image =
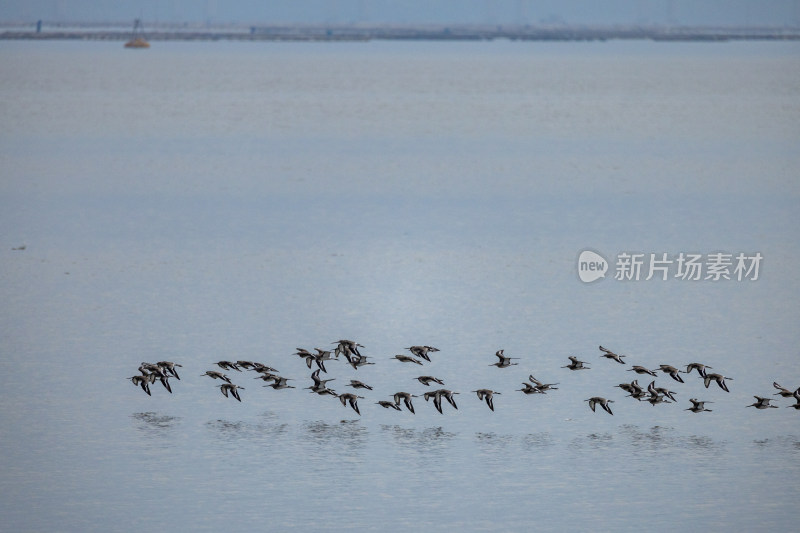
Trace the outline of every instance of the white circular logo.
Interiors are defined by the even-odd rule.
[[[605,277],[608,267],[608,261],[602,256],[596,252],[591,250],[584,250],[579,254],[577,267],[580,280],[585,283],[590,283]]]

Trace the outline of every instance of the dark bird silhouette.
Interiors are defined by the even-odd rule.
[[[773,398],[766,398],[758,396],[753,396],[757,401],[751,404],[746,407],[754,407],[758,409],[777,408],[778,407],[769,403]]]
[[[499,368],[505,368],[514,365],[518,365],[518,363],[512,363],[512,361],[520,358],[515,358],[504,356],[504,350],[502,349],[496,352],[495,354],[499,361],[488,366],[496,366]]]
[[[656,373],[655,372],[644,367],[639,365],[633,365],[632,369],[628,369],[628,371],[633,371],[637,373],[638,374],[645,374],[650,375],[656,377]]]
[[[393,358],[406,363],[415,363],[422,366],[422,362],[412,357],[400,354],[399,355],[395,355]]]
[[[418,396],[405,392],[396,392],[393,397],[396,405],[400,405],[401,399],[403,402],[407,409],[413,414],[415,414],[413,404],[411,398]]]
[[[432,376],[420,376],[414,379],[418,380],[421,383],[426,386],[430,386],[430,383],[433,382],[444,386],[444,382],[442,380]]]
[[[577,357],[573,356],[567,356],[571,363],[560,368],[567,368],[571,370],[577,370],[590,369],[590,367],[585,366],[587,362],[580,361]]]
[[[706,374],[706,369],[712,369],[712,367],[699,363],[691,363],[687,365],[687,369],[684,373],[690,374],[692,370],[696,370],[701,377],[705,378]]]
[[[352,393],[345,393],[337,395],[343,406],[346,406],[348,402],[352,409],[360,416],[360,412],[357,403],[357,399],[363,399],[363,397],[357,395]]]
[[[200,376],[208,376],[212,378],[213,379],[220,379],[224,381],[229,383],[231,382],[229,378],[227,376],[220,372],[212,370],[210,370]]]
[[[710,412],[713,410],[705,408],[704,403],[714,403],[707,401],[699,401],[693,398],[688,400],[692,403],[692,407],[685,409],[691,411],[695,413],[704,412]]]
[[[220,389],[222,393],[225,397],[229,397],[229,392],[231,396],[232,396],[240,402],[242,401],[238,392],[239,389],[244,390],[244,388],[230,383],[224,383],[220,385]]]
[[[501,393],[494,391],[490,389],[479,389],[471,392],[477,393],[478,400],[485,400],[487,405],[491,411],[494,411],[493,400],[493,395],[500,395]]]
[[[593,412],[595,412],[595,408],[598,403],[607,413],[614,415],[610,408],[608,404],[613,402],[613,400],[609,400],[605,398],[601,397],[593,397],[584,401],[590,402],[588,403]]]
[[[177,372],[175,367],[182,367],[182,365],[173,362],[167,361],[161,361],[155,364],[162,370],[162,373],[169,374],[179,380],[181,380]]]
[[[673,366],[665,364],[661,364],[658,369],[669,375],[675,380],[681,383],[684,383],[684,381],[679,374],[680,370]]]
[[[241,372],[241,370],[236,363],[234,363],[230,361],[220,361],[216,363],[215,364],[224,370],[235,370]]]
[[[621,364],[627,364],[621,359],[627,356],[621,355],[613,352],[605,348],[602,345],[598,348],[605,353],[600,356],[606,358],[616,361]]]
[[[430,352],[435,352],[439,351],[437,348],[429,346],[412,346],[407,349],[414,355],[430,362],[431,360],[428,354]]]
[[[375,403],[385,408],[391,408],[400,411],[401,409],[398,404],[392,401],[381,400]]]
[[[350,386],[357,389],[362,389],[373,390],[373,387],[366,384],[358,380],[352,380],[351,378],[350,382],[349,386]]]
[[[773,387],[779,391],[775,393],[775,395],[779,395],[783,397],[793,397],[796,391],[792,391],[785,388],[781,386],[776,382],[773,382]],[[800,388],[796,389],[800,391]]]
[[[712,380],[716,382],[720,388],[729,393],[729,390],[725,381],[726,379],[731,380],[734,378],[728,378],[716,373],[710,374],[705,374],[704,378],[704,384],[707,389]]]
[[[147,375],[135,375],[129,378],[135,386],[141,387],[144,392],[151,396],[151,392],[149,386],[149,374]]]

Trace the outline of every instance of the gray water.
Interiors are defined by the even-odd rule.
[[[3,531],[278,530],[612,530],[763,530],[796,527],[800,452],[800,414],[777,396],[778,409],[752,410],[753,395],[773,396],[773,380],[791,389],[800,386],[798,312],[800,121],[800,45],[793,43],[190,43],[156,43],[147,51],[124,50],[120,43],[0,42],[0,395],[0,513]],[[618,252],[763,254],[758,281],[613,280],[584,284],[577,277],[576,257],[589,247],[613,262]],[[340,361],[326,364],[338,392],[354,377],[374,386],[359,403],[361,416],[337,401],[304,392],[310,373],[295,348],[331,348],[341,338],[357,340],[376,364],[355,371]],[[690,374],[683,385],[660,373],[655,382],[676,392],[678,403],[653,406],[627,397],[614,385],[640,377],[599,355],[601,344],[648,368],[702,361],[729,378],[729,393]],[[222,360],[248,359],[275,366],[297,389],[264,389],[251,372],[227,372],[243,389],[241,403],[221,395],[217,383],[200,375]],[[400,389],[422,395],[421,374],[436,375],[457,392],[458,410],[415,399],[416,415],[374,405]],[[156,382],[149,397],[128,381],[143,360],[181,363],[171,395]],[[424,368],[390,359],[413,343],[439,347]],[[526,396],[516,390],[531,374],[560,388],[545,395]],[[596,395],[612,398],[614,415],[591,411],[584,400]],[[494,413],[471,392],[478,388],[496,389]],[[519,361],[508,369],[492,368],[498,348]],[[563,370],[569,354],[590,362],[590,371]],[[689,398],[706,399],[713,412],[688,413]]]

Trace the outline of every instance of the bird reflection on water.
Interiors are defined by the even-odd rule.
[[[431,427],[420,430],[402,427],[398,425],[381,425],[381,430],[391,435],[396,443],[403,448],[417,450],[424,450],[425,454],[442,448],[456,437],[455,433],[446,431],[440,426]]]
[[[354,449],[363,448],[367,442],[368,436],[368,430],[357,420],[342,420],[337,423],[330,423],[323,421],[306,422],[303,427],[305,435],[308,437],[308,441],[314,445],[343,445],[349,448]]]
[[[528,450],[533,450],[535,449],[553,446],[554,443],[552,435],[548,432],[542,432],[540,433],[531,433],[523,436],[523,447]]]
[[[605,433],[593,433],[583,436],[573,438],[570,444],[570,448],[581,450],[585,448],[596,449],[611,449],[614,445],[614,436],[607,432]]]
[[[205,427],[211,431],[216,437],[225,442],[235,442],[245,440],[251,440],[261,445],[278,445],[281,441],[281,437],[285,436],[289,427],[288,423],[276,423],[266,422],[250,423],[242,421],[233,421],[219,419],[206,422]],[[273,418],[272,414],[268,412],[262,415],[265,420],[269,420]]]
[[[784,436],[779,436],[772,438],[767,438],[754,440],[753,443],[757,448],[767,449],[774,448],[782,448],[790,450],[796,453],[800,453],[800,436],[794,435],[786,435]]]
[[[181,421],[180,417],[161,415],[155,412],[139,412],[131,415],[133,419],[137,421],[137,429],[148,436],[161,437],[165,436]]]
[[[505,448],[512,440],[514,436],[507,434],[497,434],[493,432],[477,432],[475,435],[476,441],[484,450],[490,452],[497,449],[499,447]]]

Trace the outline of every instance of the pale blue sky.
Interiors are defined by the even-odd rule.
[[[653,24],[674,23],[686,25],[800,25],[800,0],[3,0],[0,4],[0,22],[27,22],[41,19],[48,22],[123,22],[140,16],[147,22],[201,22],[255,24],[284,23],[360,23],[507,24],[536,24],[542,22],[563,22],[575,24]]]

